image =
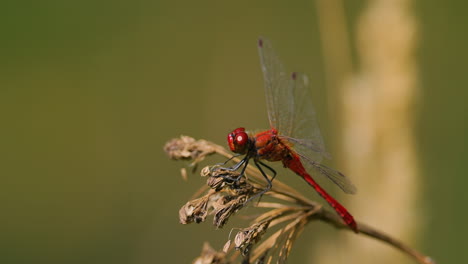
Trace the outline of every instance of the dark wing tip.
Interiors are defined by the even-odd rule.
[[[297,73],[296,72],[292,72],[291,77],[292,80],[296,80],[297,78]]]
[[[263,46],[263,38],[261,37],[259,37],[258,41],[258,45],[261,49]]]

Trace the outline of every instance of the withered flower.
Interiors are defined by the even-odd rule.
[[[240,195],[238,196],[225,196],[218,200],[218,202],[214,205],[215,211],[215,215],[213,220],[213,224],[218,228],[220,228],[224,226],[231,215],[235,213],[243,207],[248,198],[248,195]]]
[[[208,193],[208,194],[200,198],[187,202],[179,211],[179,219],[180,223],[184,224],[193,223],[191,222],[199,223],[205,220],[208,213],[209,203],[212,193]]]
[[[243,175],[241,176],[239,172],[231,170],[227,168],[221,167],[218,165],[210,167],[209,166],[202,169],[201,174],[203,176],[209,176],[207,181],[207,185],[216,190],[219,191],[225,187],[226,187],[225,191],[229,191],[236,195],[245,194],[250,196],[255,194],[256,192],[260,192],[260,190],[255,188],[252,184],[249,183]]]
[[[180,160],[193,160],[192,165],[193,165],[201,161],[208,155],[215,153],[216,150],[212,143],[205,140],[200,140],[196,141],[194,138],[187,136],[182,136],[179,138],[175,138],[166,143],[164,147],[164,151],[168,154],[171,159]]]
[[[261,238],[264,233],[266,232],[271,221],[267,220],[268,221],[264,221],[256,223],[255,223],[249,227],[241,230],[236,234],[234,241],[236,248],[236,249],[241,249],[244,256],[247,252],[243,251],[258,242]]]

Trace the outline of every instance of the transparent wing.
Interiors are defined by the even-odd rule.
[[[267,110],[271,128],[277,129],[279,133],[293,143],[296,151],[317,162],[321,161],[323,157],[329,158],[329,154],[326,151],[322,137],[316,119],[315,112],[312,105],[312,97],[307,76],[303,74],[299,73],[286,74],[284,67],[278,56],[275,52],[269,40],[260,37],[258,44],[261,66],[264,77]]]
[[[326,153],[324,142],[317,122],[314,108],[312,102],[312,94],[309,85],[309,81],[306,75],[301,73],[293,73],[291,76],[291,87],[294,104],[294,108],[291,114],[291,126],[289,132],[290,132],[289,136],[293,138],[304,139],[315,147],[315,151]]]
[[[323,157],[330,159],[330,154],[325,150],[323,145],[318,144],[315,140],[309,139],[299,139],[281,135],[279,137],[284,141],[288,142],[287,144],[291,146],[295,152],[312,160],[318,163],[322,161]]]
[[[332,181],[342,189],[346,193],[351,194],[355,194],[357,191],[357,189],[351,181],[345,175],[338,171],[328,167],[324,165],[314,161],[307,157],[302,155],[301,153],[296,153],[298,154],[303,165],[308,172],[314,176],[318,175],[326,177]]]
[[[263,74],[266,99],[266,103],[269,121],[271,127],[281,131],[286,128],[283,123],[286,120],[290,119],[293,106],[291,101],[292,97],[292,91],[288,88],[290,81],[286,73],[283,65],[274,51],[269,40],[264,38],[259,38],[258,43],[258,47],[261,67]]]
[[[320,163],[323,157],[329,158],[330,156],[326,151],[323,139],[317,123],[315,112],[312,103],[312,95],[307,76],[301,73],[294,73],[287,75],[283,65],[274,50],[269,40],[260,37],[258,44],[261,66],[264,77],[267,109],[271,128],[277,129],[281,141],[292,148],[292,150],[298,154],[306,170],[314,176],[319,175],[327,177],[340,187],[344,192],[352,194],[356,192],[356,188],[347,177],[338,171],[332,169]]]

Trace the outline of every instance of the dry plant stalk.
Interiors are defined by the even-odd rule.
[[[391,233],[407,241],[413,241],[419,238],[417,234],[424,222],[419,213],[421,209],[417,204],[420,193],[418,159],[415,149],[414,121],[415,115],[415,103],[418,91],[417,63],[414,55],[418,40],[418,28],[417,17],[412,6],[415,1],[409,0],[381,1],[365,1],[355,25],[356,54],[359,64],[353,65],[351,57],[352,50],[346,15],[346,2],[341,0],[316,0],[319,17],[328,89],[332,94],[328,97],[342,104],[335,107],[333,116],[340,119],[337,137],[341,138],[341,166],[350,174],[354,176],[352,180],[379,203],[363,203],[358,197],[350,207],[355,214],[365,217],[366,221],[382,224]],[[353,237],[346,236],[350,241],[343,240],[339,245],[322,243],[318,250],[325,253],[314,259],[320,263],[336,263],[336,254],[330,254],[338,247],[358,263],[374,263],[376,255],[385,259],[379,263],[402,263],[402,258],[391,251],[374,243],[362,240],[357,243]],[[359,253],[372,251],[372,255],[364,255]],[[397,222],[394,212],[399,210]]]
[[[232,171],[218,164],[201,169],[201,175],[207,178],[207,186],[202,187],[197,193],[196,197],[185,204],[179,211],[179,219],[182,224],[197,223],[204,222],[208,215],[213,215],[213,225],[217,228],[222,228],[230,218],[247,205],[270,210],[262,213],[254,219],[248,227],[237,230],[233,240],[229,239],[221,251],[216,251],[205,242],[201,255],[194,260],[194,264],[251,263],[284,263],[290,253],[295,240],[301,233],[307,224],[313,220],[318,220],[331,224],[340,229],[350,230],[335,213],[324,209],[321,204],[308,199],[294,189],[275,179],[272,189],[263,195],[272,198],[277,202],[259,202],[259,195],[264,189],[264,178],[256,168],[249,166],[246,171],[246,176],[241,176],[238,171]],[[164,149],[171,159],[194,160],[190,165],[194,166],[208,155],[218,154],[230,159],[231,154],[222,147],[205,140],[198,140],[185,136],[168,141]],[[420,263],[433,263],[431,259],[387,235],[360,222],[358,224],[360,234],[366,235],[386,243],[406,253]],[[274,227],[278,230],[271,234],[267,232]],[[235,157],[233,161],[239,161]]]

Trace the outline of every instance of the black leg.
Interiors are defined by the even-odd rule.
[[[272,186],[272,181],[273,179],[276,175],[276,170],[275,172],[272,168],[260,161],[254,160],[254,162],[256,166],[259,170],[264,178],[266,179],[267,183],[268,184],[266,189],[261,192],[261,196],[262,195],[266,192],[270,190]],[[274,176],[273,175],[272,180],[270,180],[260,165],[262,165],[269,169],[269,170],[273,172]]]
[[[251,197],[245,202],[247,203],[256,198],[257,197],[259,197],[259,203],[263,194],[271,190],[272,186],[272,182],[276,175],[277,174],[275,170],[269,166],[260,161],[254,160],[254,162],[256,166],[259,170],[264,178],[266,179],[267,183],[267,187],[263,190],[252,197]],[[273,173],[272,179],[270,180],[260,165],[262,165]]]
[[[230,158],[224,162],[222,163],[220,163],[214,164],[219,166],[227,164],[228,162],[235,158],[240,156],[241,155],[243,154],[236,154],[234,155]]]
[[[271,179],[271,181],[272,183],[277,174],[275,170],[266,164],[261,161],[258,161],[258,163],[266,168],[271,171],[273,175]]]
[[[246,157],[243,159],[245,160],[245,164],[241,171],[240,176],[244,175],[246,169],[250,160],[250,158]]]
[[[245,157],[242,161],[242,162],[244,165],[244,166],[241,171],[241,172],[237,178],[236,177],[235,181],[238,181],[244,174],[250,160],[249,158]],[[235,169],[236,171],[242,164],[240,165],[236,164]],[[240,161],[239,164],[241,163]]]
[[[249,162],[250,158],[248,158],[247,156],[235,165],[233,167],[229,168],[230,170],[234,171],[238,170],[243,164],[244,167],[242,168],[241,175],[243,175]]]
[[[243,158],[243,159],[233,166],[229,168],[225,168],[225,169],[230,171],[234,171],[238,170],[242,165],[243,167],[240,174],[237,177],[223,176],[223,178],[233,182],[237,182],[243,176],[246,169],[248,165],[250,158],[247,156]]]

